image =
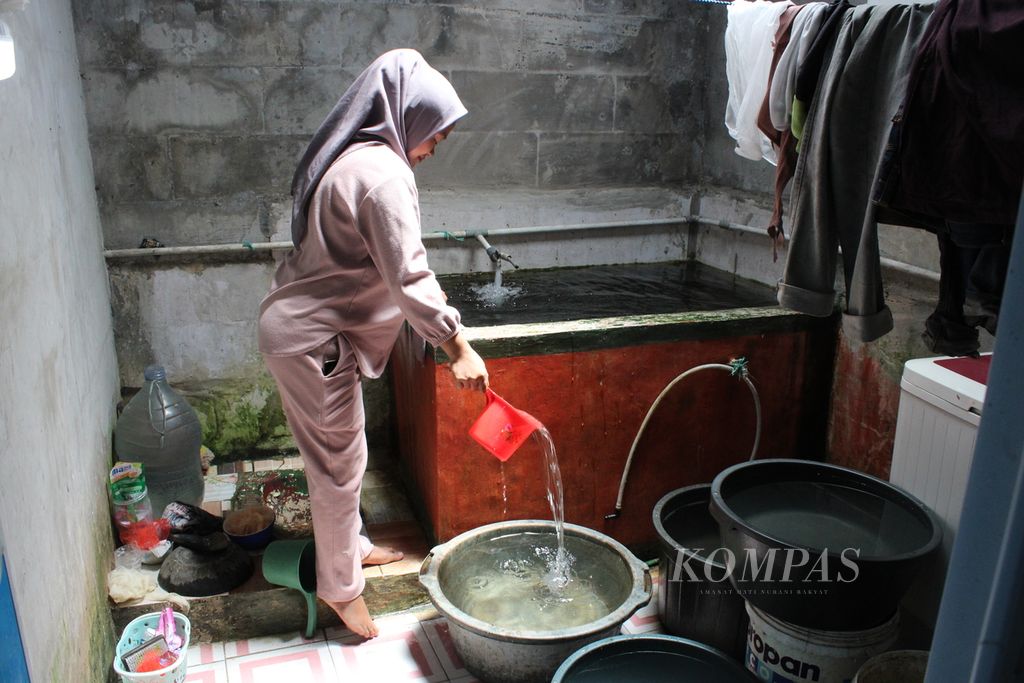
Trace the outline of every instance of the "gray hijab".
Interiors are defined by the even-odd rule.
[[[341,97],[311,141],[300,162],[293,178],[292,242],[297,247],[306,233],[308,204],[318,184],[330,166],[353,141],[365,139],[381,140],[407,161],[408,152],[454,123],[467,113],[454,89],[444,76],[430,66],[417,51],[410,49],[396,49],[381,55],[363,71]]]

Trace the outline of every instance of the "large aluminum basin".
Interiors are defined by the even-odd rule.
[[[448,620],[453,643],[468,671],[487,683],[548,683],[559,665],[575,651],[586,644],[619,633],[624,622],[652,598],[652,583],[648,567],[617,541],[594,530],[571,524],[564,525],[567,542],[588,549],[586,566],[576,565],[576,571],[602,583],[602,590],[610,597],[611,611],[588,623],[555,630],[524,630],[504,628],[472,616],[463,609],[466,583],[473,577],[467,574],[467,560],[475,549],[500,537],[522,533],[543,534],[553,539],[556,530],[553,522],[538,520],[513,520],[483,526],[469,531],[433,548],[422,564],[419,578],[439,612]]]

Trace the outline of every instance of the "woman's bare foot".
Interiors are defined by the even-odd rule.
[[[379,632],[369,613],[364,598],[360,596],[348,602],[328,602],[348,629],[358,635],[368,639],[376,637]]]
[[[378,546],[374,546],[370,553],[362,560],[362,565],[381,565],[386,564],[404,559],[404,553],[389,547]]]

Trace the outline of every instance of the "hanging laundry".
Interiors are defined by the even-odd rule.
[[[996,331],[998,312],[1009,262],[1011,226],[996,224],[973,224],[946,222],[936,232],[940,253],[940,272],[939,295],[935,310],[927,319],[922,337],[926,347],[934,353],[952,356],[977,356],[980,349],[978,328],[983,327],[994,336]]]
[[[772,42],[773,54],[765,90],[757,116],[757,127],[771,143],[776,154],[775,192],[772,214],[767,231],[772,243],[773,261],[777,260],[779,251],[784,244],[784,235],[782,227],[782,196],[786,185],[792,177],[796,162],[796,140],[789,131],[778,131],[772,124],[769,111],[768,94],[776,74],[778,63],[790,39],[791,26],[806,6],[794,5],[785,9],[780,17],[778,27]]]
[[[887,222],[903,223],[896,212],[962,222],[1014,225],[1024,176],[1024,4],[1018,0],[942,0],[937,5],[914,60],[901,117],[894,128],[893,149],[875,198],[886,210],[881,214]]]
[[[769,111],[772,124],[777,131],[791,130],[791,114],[796,80],[798,71],[806,61],[812,44],[817,36],[829,5],[823,2],[812,2],[802,6],[802,10],[793,21],[790,31],[790,37],[779,58],[775,74],[769,88]]]
[[[783,56],[790,45],[793,27],[800,23],[803,15],[809,12],[813,14],[825,8],[824,3],[811,3],[804,5],[795,5],[786,9],[780,17],[779,26],[773,41],[773,56],[768,80],[757,119],[758,128],[768,138],[776,152],[777,158],[774,191],[773,211],[768,225],[767,232],[771,240],[773,261],[777,260],[779,251],[784,243],[784,233],[782,221],[783,211],[783,196],[786,186],[794,174],[797,156],[797,141],[789,129],[777,129],[771,120],[770,103],[770,93],[777,78],[786,78],[787,74],[778,70]]]
[[[735,150],[740,156],[754,160],[764,159],[773,164],[777,163],[777,154],[770,141],[758,128],[757,119],[767,87],[773,55],[772,43],[778,30],[780,17],[793,2],[770,2],[766,0],[737,0],[728,6],[728,19],[725,35],[726,67],[729,94],[725,114],[725,124],[730,134],[737,143]]]
[[[807,53],[830,5],[820,2],[797,5],[787,2],[778,3],[738,0],[729,7],[729,17],[725,38],[729,95],[726,113],[726,127],[737,142],[736,153],[754,160],[765,159],[776,166],[773,211],[767,230],[772,242],[773,261],[784,244],[783,215],[783,194],[795,170],[797,141],[787,127],[776,127],[771,118],[770,93],[774,86],[779,65],[789,46],[793,26],[799,25],[803,53]],[[798,49],[794,48],[780,75],[783,83],[779,91],[792,90],[799,61],[796,56]],[[813,18],[808,22],[799,18],[806,13]]]
[[[924,344],[933,352],[948,355],[976,355],[980,349],[978,328],[995,334],[1021,187],[1024,183],[1024,26],[1024,5],[1017,0],[942,0],[937,4],[915,55],[903,105],[894,119],[874,194],[880,222],[924,228],[936,234],[940,252],[940,279],[937,306],[925,323]]]
[[[852,6],[847,0],[832,0],[824,11],[820,27],[809,48],[803,64],[799,67],[794,85],[791,124],[792,131],[798,139],[802,139],[804,123],[808,114],[808,109],[816,91],[821,73],[827,64],[836,41],[836,35],[845,14]]]
[[[887,140],[890,121],[903,99],[909,68],[932,9],[931,5],[873,4],[848,9],[841,13],[835,43],[818,84],[807,118],[792,191],[793,208],[789,251],[778,295],[781,306],[813,315],[830,316],[834,308],[837,245],[841,250],[846,292],[843,324],[846,335],[855,341],[870,341],[887,333],[893,326],[892,316],[884,300],[876,223],[871,196],[880,159]],[[805,72],[798,74],[796,97],[801,97],[800,84]]]

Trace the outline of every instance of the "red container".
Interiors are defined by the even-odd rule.
[[[486,392],[487,402],[485,410],[477,419],[468,432],[476,441],[501,461],[506,461],[536,429],[543,427],[542,423],[528,413],[514,407],[488,388]]]

